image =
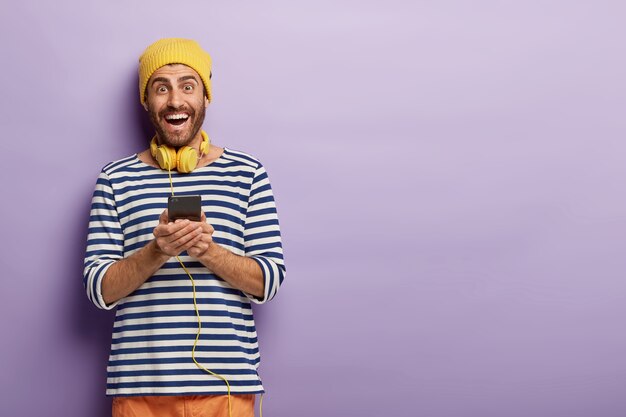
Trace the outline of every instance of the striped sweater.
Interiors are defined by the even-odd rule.
[[[223,381],[198,369],[191,359],[191,350],[197,333],[197,319],[193,304],[191,282],[176,259],[172,258],[132,294],[111,305],[105,305],[101,291],[102,280],[107,270],[113,263],[130,255],[152,240],[152,233],[171,193],[168,172],[143,163],[134,155],[106,165],[98,178],[92,199],[83,280],[88,298],[100,309],[116,309],[111,349],[107,370],[107,395],[181,395],[226,394],[226,386]],[[196,349],[196,358],[201,364],[229,381],[232,393],[262,393],[263,389],[257,370],[261,361],[251,303],[265,303],[274,297],[285,276],[282,246],[275,203],[267,174],[261,163],[249,155],[225,148],[223,155],[207,166],[198,168],[190,174],[171,173],[176,195],[199,194],[202,198],[202,208],[214,230],[213,241],[239,255],[251,257],[261,266],[265,283],[265,295],[259,299],[235,289],[185,253],[180,256],[196,282],[198,306],[202,320],[202,334]]]

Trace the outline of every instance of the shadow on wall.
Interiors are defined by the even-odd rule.
[[[105,396],[106,380],[106,365],[110,351],[111,333],[114,314],[110,311],[98,310],[88,299],[81,281],[83,272],[83,257],[85,250],[91,194],[85,192],[83,204],[77,205],[80,211],[75,217],[76,226],[72,232],[69,247],[67,252],[71,259],[67,259],[65,264],[70,268],[67,275],[76,278],[68,281],[68,300],[63,304],[67,307],[65,323],[68,323],[68,344],[81,355],[80,366],[72,370],[82,381],[81,387],[86,387],[88,398],[80,403],[88,405],[89,409],[83,411],[88,415],[96,417],[101,416],[110,416],[111,410],[111,400]]]
[[[129,78],[127,90],[128,94],[124,94],[125,100],[120,106],[126,110],[124,114],[130,114],[129,126],[133,129],[129,134],[133,142],[134,148],[142,150],[147,148],[150,140],[154,135],[154,129],[151,123],[150,118],[140,102],[138,91],[138,79],[137,75],[134,71]],[[121,155],[121,157],[126,155]]]
[[[67,281],[67,299],[62,303],[65,310],[67,329],[66,343],[74,350],[80,353],[82,359],[76,369],[71,370],[80,378],[80,388],[87,391],[81,404],[89,408],[82,410],[83,415],[98,417],[111,416],[111,399],[105,396],[106,382],[106,367],[110,350],[112,330],[115,313],[98,309],[88,299],[81,281],[83,273],[83,260],[85,251],[91,199],[96,177],[86,180],[84,191],[80,191],[80,204],[76,205],[68,242],[66,265],[66,275],[74,278]],[[148,141],[154,131],[144,109],[139,102],[137,91],[137,76],[134,72],[129,77],[126,89],[119,104],[119,113],[128,115],[125,125],[128,129],[128,134],[110,143],[118,159],[147,148]]]

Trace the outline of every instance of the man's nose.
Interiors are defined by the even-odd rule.
[[[176,89],[172,89],[169,94],[168,99],[168,106],[174,108],[178,108],[183,104],[183,100],[182,93],[180,92]]]

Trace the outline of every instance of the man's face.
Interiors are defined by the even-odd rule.
[[[148,82],[146,89],[146,107],[161,143],[174,147],[189,145],[201,129],[209,102],[205,96],[202,80],[196,71],[186,65],[178,64],[172,64],[161,67],[154,72]]]

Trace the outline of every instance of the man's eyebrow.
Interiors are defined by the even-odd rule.
[[[158,82],[163,82],[169,84],[169,79],[168,79],[164,77],[157,77],[153,79],[151,85],[153,85]]]
[[[185,76],[178,78],[178,81],[179,83],[187,80],[193,80],[197,82],[195,83],[199,83],[195,76],[193,75],[189,75]]]
[[[189,80],[193,80],[198,84],[200,83],[194,75],[188,75],[186,76],[179,77],[177,81],[180,83]],[[162,82],[168,84],[170,84],[170,80],[168,78],[162,77],[157,77],[152,80],[151,85],[153,85],[158,82]]]

